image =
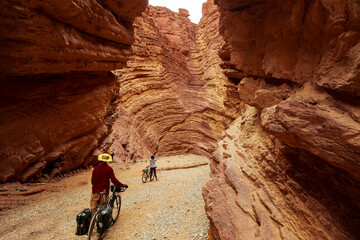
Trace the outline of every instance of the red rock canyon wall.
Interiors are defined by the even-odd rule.
[[[224,61],[222,65],[230,80],[236,83],[239,97],[248,105],[241,117],[237,118],[223,134],[211,162],[212,178],[202,192],[206,201],[206,210],[211,222],[210,235],[213,239],[359,239],[360,205],[359,199],[360,141],[359,61],[360,57],[360,3],[356,1],[274,1],[270,0],[246,1],[217,0],[220,11],[220,31],[226,42],[219,54]]]
[[[42,2],[14,3],[3,3],[11,10],[17,9],[40,19],[35,25],[29,15],[24,16],[25,28],[6,30],[6,43],[16,46],[16,51],[4,51],[2,59],[14,57],[14,65],[2,64],[3,69],[2,116],[11,115],[2,128],[2,160],[4,164],[1,181],[21,180],[26,181],[48,174],[51,178],[63,172],[92,164],[93,156],[105,151],[114,150],[118,161],[129,161],[147,157],[151,154],[166,155],[189,153],[209,156],[215,149],[221,134],[240,113],[240,103],[234,84],[225,77],[219,65],[222,61],[217,54],[223,44],[218,30],[218,10],[213,4],[207,4],[204,8],[208,15],[197,26],[189,21],[187,10],[181,8],[178,14],[161,7],[149,7],[134,23],[134,37],[131,22],[142,9],[143,5],[129,16],[123,13],[123,9],[133,9],[137,4],[125,4],[119,9],[110,2],[90,2],[71,2],[57,7],[59,11],[54,11],[56,3]],[[122,68],[128,57],[127,67],[112,74],[103,71]],[[4,13],[8,22],[15,26],[17,21]],[[26,57],[25,65],[20,64],[21,54]],[[102,29],[99,25],[102,20],[106,23]],[[39,30],[39,34],[34,30],[27,30],[31,27]],[[78,4],[83,7],[73,12]],[[131,50],[128,44],[135,40]],[[29,41],[24,44],[19,38]],[[17,92],[16,97],[11,94]]]
[[[208,156],[214,151],[220,135],[239,114],[236,104],[239,100],[235,89],[235,85],[228,81],[221,71],[220,64],[222,62],[217,53],[222,45],[223,41],[218,31],[218,12],[214,5],[207,4],[205,8],[207,15],[197,26],[189,21],[187,11],[180,9],[180,13],[175,13],[163,7],[156,7],[148,6],[142,17],[135,20],[135,42],[133,46],[134,54],[127,63],[129,67],[118,71],[120,82],[120,96],[117,108],[117,118],[113,126],[113,130],[100,149],[114,149],[121,160],[125,161],[133,159],[147,158],[153,153],[163,156],[168,155],[188,153],[197,154]]]
[[[52,176],[93,163],[92,155],[113,149],[119,161],[131,161],[155,153],[161,156],[188,153],[205,155],[211,158],[211,179],[204,189],[205,208],[210,221],[209,239],[359,239],[360,133],[359,69],[360,5],[356,0],[341,1],[310,0],[278,1],[273,0],[239,1],[217,0],[218,7],[210,0],[203,5],[203,17],[198,25],[190,23],[187,10],[181,9],[177,14],[165,8],[147,6],[147,1],[78,0],[56,1],[5,1],[0,2],[1,33],[0,70],[0,122],[0,182],[17,180],[24,181],[35,179],[45,174]]]
[[[132,22],[147,6],[146,0],[125,1],[95,1],[91,0],[45,1],[4,1],[0,2],[1,33],[0,68],[1,99],[0,114],[1,119],[0,138],[0,182],[17,180],[25,181],[37,178],[44,174],[52,176],[82,166],[86,166],[91,160],[88,156],[92,151],[107,134],[113,121],[111,117],[113,104],[116,99],[119,87],[116,77],[108,71],[124,67],[131,52],[131,45],[134,40]]]

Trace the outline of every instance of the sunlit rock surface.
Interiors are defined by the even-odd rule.
[[[208,156],[214,151],[221,134],[240,113],[236,105],[239,101],[234,84],[228,81],[222,72],[220,65],[222,61],[217,54],[223,43],[218,31],[218,14],[216,6],[211,3],[205,6],[207,17],[202,19],[198,26],[190,22],[188,15],[183,9],[178,14],[163,7],[156,7],[148,6],[142,17],[135,20],[135,42],[133,46],[134,54],[130,59],[128,63],[129,68],[125,68],[117,72],[120,82],[119,102],[116,109],[117,118],[113,126],[112,132],[101,147],[105,149],[114,149],[120,160],[125,161],[138,158],[148,158],[154,153],[161,156],[187,153],[198,154]]]
[[[358,215],[359,201],[357,196],[360,194],[357,182],[345,171],[333,166],[315,155],[304,150],[288,147],[259,127],[261,111],[253,107],[249,107],[241,118],[236,119],[230,127],[223,135],[223,139],[219,142],[218,149],[212,159],[212,170],[211,179],[203,191],[206,203],[205,208],[211,222],[210,234],[213,239],[354,239],[358,236]]]
[[[360,214],[359,189],[360,151],[359,46],[359,16],[360,3],[356,1],[241,1],[217,0],[220,11],[220,31],[226,42],[219,52],[226,76],[237,85],[238,94],[242,101],[251,106],[244,107],[245,113],[234,121],[225,132],[212,157],[212,170],[211,179],[204,189],[205,207],[211,223],[209,232],[212,239],[359,239]]]

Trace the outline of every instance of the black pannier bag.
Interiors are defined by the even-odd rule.
[[[77,226],[76,235],[83,235],[87,234],[89,227],[92,215],[91,212],[92,211],[88,208],[85,209],[77,215],[76,219],[77,223]]]
[[[110,224],[112,220],[112,208],[109,206],[107,206],[107,207],[100,211],[100,213],[98,217],[98,223],[97,229],[99,234],[100,233],[106,231],[110,226]]]

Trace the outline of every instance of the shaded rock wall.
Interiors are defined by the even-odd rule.
[[[90,163],[92,159],[87,157],[107,134],[113,121],[111,116],[114,112],[113,105],[118,93],[119,85],[115,76],[108,71],[123,67],[130,53],[133,40],[132,22],[145,8],[148,2],[143,0],[131,1],[103,1],[81,0],[57,1],[5,1],[0,2],[1,33],[0,66],[1,101],[0,112],[1,118],[0,139],[0,182],[16,180],[27,181],[45,174],[53,176]]]
[[[206,201],[206,210],[211,222],[210,238],[219,239],[355,239],[360,238],[359,225],[360,208],[359,195],[360,143],[359,58],[359,13],[360,5],[358,1],[239,1],[217,0],[220,11],[220,31],[226,42],[219,53],[224,62],[222,66],[229,79],[236,83],[239,97],[249,106],[245,107],[245,113],[234,122],[224,134],[212,159],[212,178],[202,192]]]
[[[239,100],[233,83],[229,82],[223,74],[219,65],[222,61],[217,53],[222,45],[223,41],[218,32],[218,14],[216,6],[210,3],[205,6],[207,17],[202,19],[198,26],[189,21],[187,12],[181,9],[179,14],[165,8],[148,6],[142,17],[135,20],[135,42],[133,46],[134,54],[129,60],[127,68],[117,71],[120,81],[120,96],[117,108],[117,118],[113,126],[113,130],[100,149],[114,149],[117,157],[123,161],[140,158],[147,158],[153,153],[163,156],[177,154],[190,153],[208,156],[214,150],[221,134],[240,113],[235,105]]]
[[[360,44],[359,25],[360,27],[359,5],[357,1],[278,1],[272,0],[260,1],[218,1],[222,12],[220,30],[231,50],[230,62],[239,70],[250,76],[269,78],[286,79],[302,84],[309,81],[313,82],[322,87],[339,92],[347,93],[354,96],[359,96],[359,58]]]
[[[83,165],[85,157],[98,145],[98,140],[106,136],[109,126],[104,126],[104,119],[107,114],[107,109],[119,88],[115,77],[110,73],[97,74],[71,73],[61,74],[57,79],[52,76],[40,76],[9,78],[2,84],[1,95],[1,114],[2,118],[1,137],[2,166],[1,171],[2,180],[18,179],[24,181],[34,177],[38,177],[45,173],[52,175],[57,174],[63,171],[68,171]],[[51,172],[54,168],[61,169],[60,172]]]

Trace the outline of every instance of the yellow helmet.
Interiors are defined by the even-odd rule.
[[[111,162],[112,160],[112,156],[110,154],[104,153],[102,155],[101,153],[98,157],[99,162],[100,161],[107,162]]]

